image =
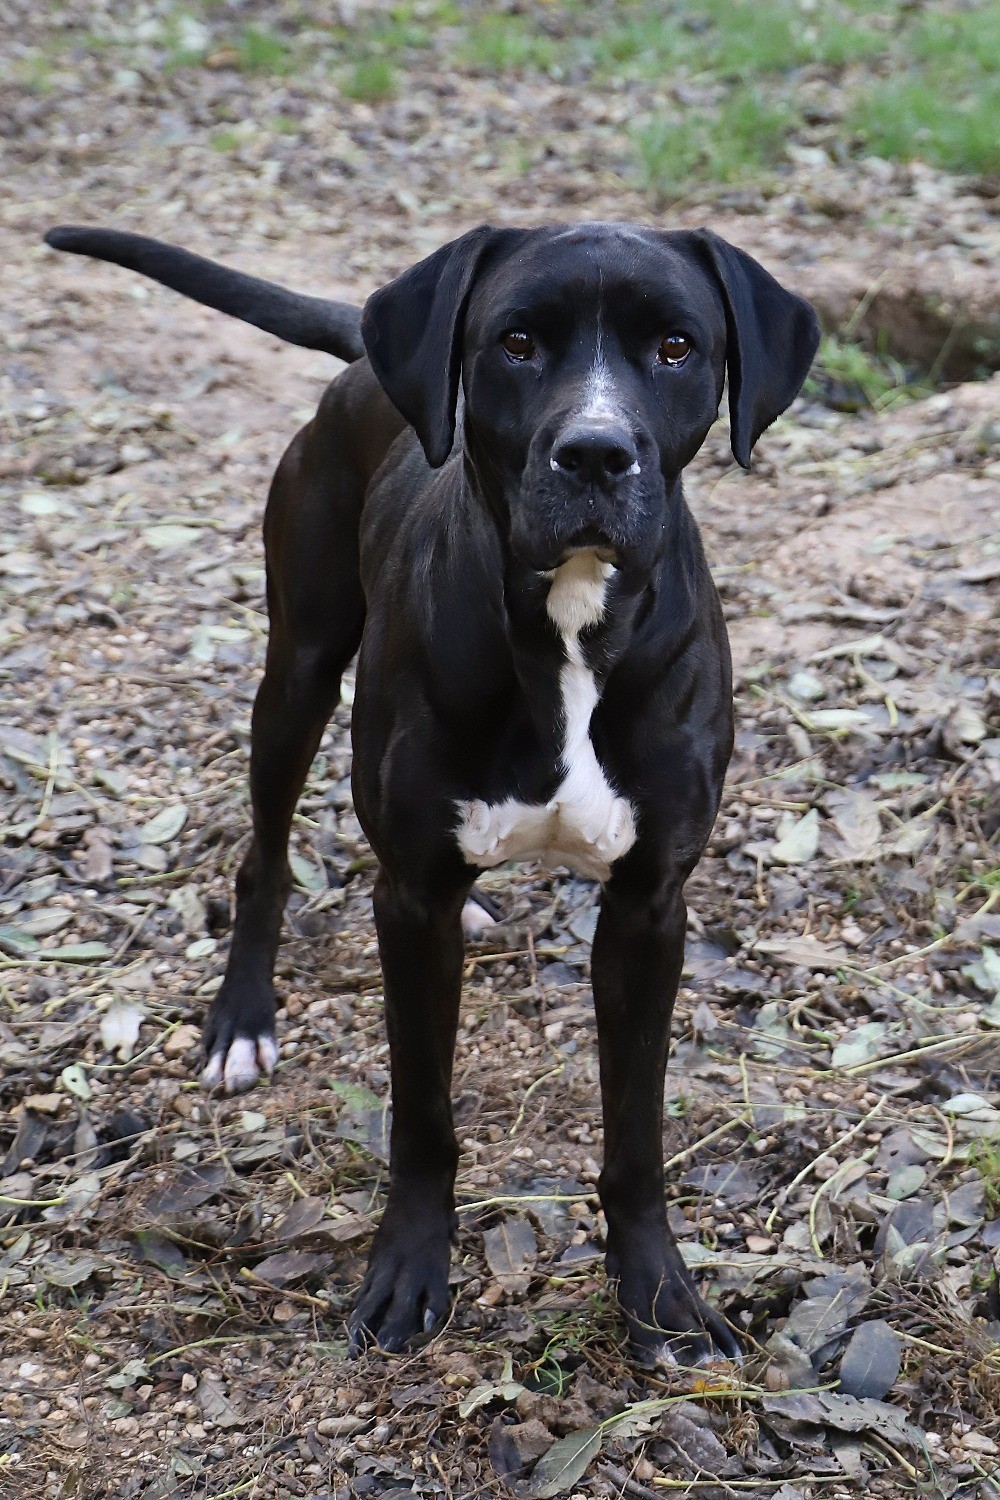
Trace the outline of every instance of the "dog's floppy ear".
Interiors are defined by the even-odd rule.
[[[436,468],[444,464],[452,448],[461,365],[465,315],[470,293],[487,255],[494,253],[502,242],[519,236],[521,232],[480,226],[438,250],[375,293],[367,300],[362,317],[362,336],[374,373],[397,410],[414,428],[430,465]]]
[[[782,287],[757,261],[710,231],[702,229],[691,236],[717,282],[725,310],[727,330],[727,363],[732,451],[739,465],[748,469],[752,450],[763,431],[793,402],[807,375],[821,336],[816,312],[806,300]]]

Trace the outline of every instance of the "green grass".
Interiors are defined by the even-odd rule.
[[[616,19],[599,26],[590,37],[576,37],[577,57],[589,56],[598,75],[616,74],[669,80],[680,72],[746,81],[773,74],[777,76],[810,63],[837,67],[886,54],[890,44],[889,22],[892,7],[863,6],[861,15],[845,4],[824,4],[807,11],[797,0],[781,0],[765,6],[746,0],[704,0],[690,8],[644,3],[619,5],[611,10]]]
[[[704,0],[682,25],[675,14],[641,10],[598,42],[595,58],[598,67],[643,76],[686,77],[689,82],[722,80],[726,90],[717,109],[665,108],[662,116],[633,132],[642,172],[649,190],[660,197],[702,181],[728,184],[780,164],[785,139],[803,129],[796,95],[801,70],[815,64],[848,70],[843,81],[849,105],[844,131],[858,151],[899,160],[919,159],[958,172],[1000,172],[1000,0],[990,0],[960,14],[920,13],[897,6],[875,6],[861,0],[851,6],[823,5],[806,12],[799,4],[751,5],[745,0]]]
[[[635,171],[658,201],[702,183],[726,185],[783,170],[788,141],[829,151],[926,162],[952,172],[1000,173],[1000,0],[744,0],[536,0],[510,11],[461,0],[391,0],[387,6],[358,6],[354,21],[337,21],[307,8],[318,62],[334,71],[347,97],[375,104],[404,91],[409,71],[565,79],[597,93],[612,83],[625,100],[631,87],[644,114],[629,128]],[[240,27],[233,4],[215,0],[163,0],[161,37],[167,67],[202,67],[209,52],[228,54],[226,64],[248,75],[284,75],[300,60],[294,33],[260,23]],[[47,58],[20,65],[25,84],[40,94],[52,86]],[[87,33],[79,30],[52,40],[55,54],[86,43]],[[92,46],[114,46],[126,61],[134,45],[117,29],[110,43],[94,36]]]
[[[241,143],[241,137],[231,129],[222,129],[213,133],[211,137],[211,145],[214,150],[224,153],[235,150]]]
[[[960,13],[928,12],[922,16],[912,31],[909,49],[917,61],[923,64],[971,66],[996,75],[1000,69],[1000,4],[986,3]]]
[[[837,66],[886,51],[886,37],[881,28],[872,24],[877,12],[856,20],[838,12],[836,5],[820,4],[808,11],[799,3],[758,4],[753,0],[703,0],[700,10],[706,29],[695,34],[698,60],[705,67],[742,78],[780,72],[812,62]]]
[[[462,14],[451,0],[410,0],[367,15],[357,27],[336,26],[331,34],[336,44],[339,62],[348,66],[340,73],[341,89],[345,96],[362,102],[377,103],[395,97],[399,87],[399,78],[413,54],[432,48],[442,29],[460,23]]]
[[[1000,171],[1000,77],[953,85],[949,79],[936,77],[936,70],[917,70],[883,81],[856,99],[847,123],[861,137],[869,154],[906,161],[918,159],[951,171],[988,173]]]
[[[358,61],[341,83],[341,90],[346,96],[355,100],[372,103],[384,101],[395,96],[397,89],[396,73],[390,61],[385,57],[373,56]]]
[[[849,411],[871,408],[882,410],[900,401],[928,394],[927,388],[915,381],[899,362],[885,354],[871,354],[858,344],[829,335],[824,335],[805,388],[807,393],[835,409]]]
[[[900,66],[888,76],[871,80],[858,87],[846,124],[859,134],[867,151],[888,158],[906,160],[921,159],[942,168],[964,172],[1000,172],[1000,2],[988,0],[960,13],[929,11],[904,30],[897,53]]]
[[[494,14],[482,16],[469,28],[457,54],[459,62],[477,71],[504,73],[519,73],[527,71],[548,72],[567,56],[568,49],[551,37],[541,32],[519,15]]]
[[[701,180],[731,184],[779,165],[793,118],[789,106],[779,100],[773,102],[753,86],[741,85],[731,90],[715,110],[686,110],[678,118],[656,120],[634,131],[646,187],[657,198],[671,197]]]
[[[41,96],[49,94],[53,86],[53,65],[51,60],[39,53],[33,53],[15,66],[15,76],[31,93]]]
[[[279,35],[250,25],[241,32],[237,44],[240,71],[248,73],[277,74],[288,72],[292,62],[290,49]]]
[[[1000,1142],[985,1140],[974,1142],[969,1155],[969,1166],[977,1169],[984,1184],[986,1210],[990,1216],[1000,1212]]]

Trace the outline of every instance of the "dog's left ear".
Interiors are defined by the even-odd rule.
[[[786,290],[754,259],[710,231],[700,229],[691,238],[714,275],[722,297],[727,325],[727,366],[732,450],[739,465],[749,468],[751,452],[762,432],[789,406],[802,387],[819,344],[820,330],[816,312],[806,300]]]
[[[470,294],[487,258],[524,232],[481,226],[438,250],[368,298],[362,314],[362,336],[374,373],[397,410],[414,428],[430,465],[437,469],[447,460],[453,446],[458,388],[461,375],[464,322]]]

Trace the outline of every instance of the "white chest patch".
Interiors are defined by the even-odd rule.
[[[578,639],[583,628],[597,623],[603,615],[606,587],[612,568],[590,551],[575,555],[555,570],[545,608],[562,637],[567,657],[560,674],[564,734],[561,761],[563,777],[552,798],[545,804],[527,804],[511,797],[493,805],[481,800],[459,802],[457,840],[464,857],[472,864],[487,868],[512,860],[536,860],[548,866],[564,865],[592,878],[607,879],[612,864],[632,847],[636,838],[635,814],[630,802],[613,791],[596,756],[589,732],[599,693],[592,673],[587,666]]]

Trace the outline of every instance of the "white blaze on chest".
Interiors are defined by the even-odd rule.
[[[492,805],[480,800],[460,802],[457,842],[469,863],[488,868],[512,860],[537,860],[548,865],[565,865],[593,878],[606,879],[612,863],[631,849],[636,837],[635,814],[630,802],[613,791],[598,760],[590,736],[590,722],[599,697],[594,675],[588,668],[578,638],[583,629],[599,622],[603,615],[607,580],[613,569],[590,551],[575,555],[555,570],[545,609],[562,636],[566,657],[560,673],[563,725],[562,778],[552,798],[545,804],[530,804],[511,798]]]

